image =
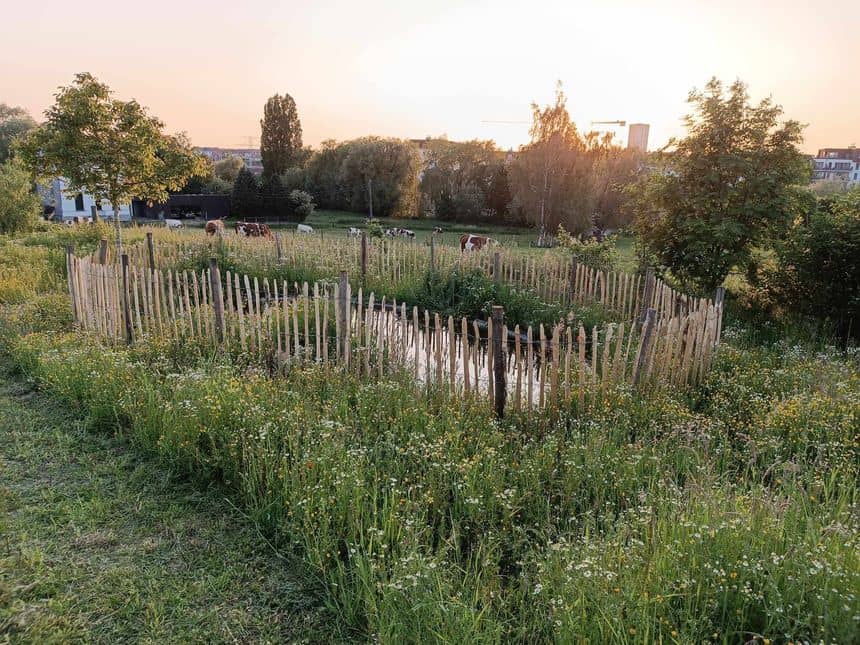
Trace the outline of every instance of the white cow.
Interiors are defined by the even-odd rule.
[[[297,227],[297,232],[307,234],[313,234],[314,230],[311,226],[303,224],[298,224]]]
[[[353,238],[357,238],[361,236],[361,231],[359,228],[355,227],[350,227],[348,233],[349,237]]]
[[[183,224],[180,220],[176,219],[172,219],[166,218],[164,221],[166,227],[170,229],[178,229],[183,228]]]

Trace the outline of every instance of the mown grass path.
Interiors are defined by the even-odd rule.
[[[123,440],[85,431],[85,423],[69,415],[56,401],[0,374],[0,643],[137,642],[332,642],[332,630],[290,564],[277,557],[254,530],[217,493],[201,491],[130,450]]]

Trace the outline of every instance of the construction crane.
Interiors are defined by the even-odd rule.
[[[508,120],[482,120],[481,123],[496,124],[526,124],[531,123],[530,121]]]
[[[598,125],[616,125],[623,128],[626,124],[626,120],[615,120],[613,121],[591,121],[590,124],[591,126]]]

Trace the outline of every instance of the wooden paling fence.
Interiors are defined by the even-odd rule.
[[[207,238],[201,234],[169,232],[156,228],[157,241],[148,232],[146,242],[130,246],[128,252],[131,265],[168,269],[192,257],[209,256],[216,246],[222,254],[239,259],[256,273],[263,273],[279,265],[301,266],[316,274],[334,279],[345,266],[355,267],[354,276],[362,278],[360,284],[381,280],[398,281],[422,276],[430,266],[442,271],[474,269],[509,285],[532,290],[545,301],[570,306],[599,303],[625,320],[643,322],[646,309],[654,308],[658,319],[705,310],[716,303],[710,299],[688,296],[673,289],[650,271],[644,276],[622,272],[606,272],[587,266],[559,253],[548,252],[538,256],[501,248],[463,254],[456,247],[384,239],[326,238],[310,235],[276,235],[274,240],[227,235],[222,238]]]
[[[232,350],[245,352],[280,368],[307,362],[331,363],[358,374],[381,377],[391,373],[411,372],[417,382],[442,386],[468,394],[489,395],[501,414],[506,400],[518,409],[554,406],[571,399],[602,392],[610,383],[630,383],[639,387],[655,383],[696,384],[707,374],[719,336],[721,306],[713,304],[691,312],[659,318],[653,308],[647,308],[643,323],[625,322],[588,330],[561,322],[551,327],[508,328],[499,306],[490,320],[454,319],[351,289],[345,271],[334,281],[286,284],[220,271],[215,257],[208,269],[197,272],[143,267],[130,263],[125,255],[119,264],[77,257],[70,251],[67,255],[68,287],[76,324],[115,343],[135,342],[150,336],[199,339]]]

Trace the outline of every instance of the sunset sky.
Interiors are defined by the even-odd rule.
[[[111,86],[121,98],[135,98],[164,120],[171,131],[187,131],[195,145],[243,146],[258,142],[260,117],[265,99],[276,92],[292,94],[298,106],[306,144],[372,134],[411,138],[445,134],[451,139],[493,139],[506,149],[528,141],[528,124],[486,124],[484,120],[529,121],[531,101],[550,102],[556,79],[562,80],[572,117],[585,130],[593,119],[651,123],[651,149],[680,133],[687,92],[715,75],[728,82],[741,77],[756,100],[771,94],[789,116],[808,124],[804,150],[860,143],[860,84],[854,71],[860,14],[840,11],[833,5],[789,0],[542,1],[523,2],[451,0],[416,2],[315,0],[298,2],[151,0],[141,3],[94,0],[43,0],[4,7],[0,31],[0,101],[25,107],[39,120],[59,85],[69,84],[76,72],[89,71]]]

